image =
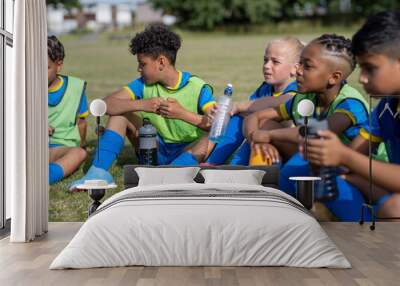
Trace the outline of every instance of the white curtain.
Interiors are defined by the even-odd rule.
[[[10,242],[28,242],[48,231],[48,148],[47,125],[47,33],[46,12],[46,5],[45,0],[15,0],[13,59],[14,63],[12,89],[11,96],[6,98],[6,143],[5,147],[6,153],[6,186],[11,192],[11,231]]]

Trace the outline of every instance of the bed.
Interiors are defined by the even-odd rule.
[[[171,175],[164,177],[165,183],[146,185],[138,185],[139,179],[138,172],[144,170],[135,166],[124,166],[124,180],[125,190],[107,199],[84,224],[74,238],[50,265],[50,269],[112,267],[136,265],[153,266],[277,266],[348,268],[352,267],[343,254],[329,238],[312,215],[295,199],[271,186],[277,186],[280,171],[275,167],[244,167],[222,166],[219,170],[238,170],[230,183],[214,182],[204,178],[207,173],[220,180],[220,173],[216,176],[211,168],[205,168],[194,177],[194,182],[171,184],[166,183],[175,177]],[[233,182],[242,179],[240,174],[250,170],[264,171],[259,185],[247,183],[245,184]],[[159,177],[153,174],[147,178],[156,182]],[[152,171],[166,172],[158,168]]]

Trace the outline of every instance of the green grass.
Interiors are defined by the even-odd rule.
[[[178,69],[186,70],[201,77],[214,87],[214,92],[216,96],[222,93],[224,86],[228,83],[232,83],[235,89],[234,98],[238,100],[247,98],[259,85],[263,79],[261,74],[265,44],[270,40],[283,35],[263,34],[247,34],[234,35],[223,33],[217,33],[211,34],[181,32],[183,40],[182,48],[178,55],[177,64]],[[94,39],[84,35],[68,35],[61,38],[66,50],[66,56],[62,73],[79,77],[88,81],[87,92],[89,102],[96,98],[103,98],[138,77],[136,58],[128,52],[129,32],[126,39],[121,36],[119,40],[110,40],[110,34],[105,33]],[[67,193],[67,187],[71,181],[80,178],[88,168],[91,160],[87,161],[82,167],[71,176],[50,187],[49,221],[84,221],[87,217],[87,207],[91,201],[86,193]],[[108,192],[106,197],[122,190],[122,168],[124,164],[137,162],[134,153],[127,140],[125,147],[117,162],[111,167],[111,172],[119,187],[115,190]],[[89,117],[89,125],[87,138],[88,144],[89,158],[91,158],[96,144],[96,137],[94,133],[94,118]],[[349,79],[350,83],[361,91],[361,86],[357,83],[358,71],[355,71]],[[310,33],[299,33],[298,37],[305,42],[319,35]],[[353,31],[348,31],[346,36],[351,35]],[[102,123],[106,124],[107,119],[103,118]]]

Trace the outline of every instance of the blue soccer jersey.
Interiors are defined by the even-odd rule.
[[[384,142],[389,160],[392,163],[400,164],[400,98],[389,97],[381,100],[373,111],[372,115],[371,129],[368,124],[365,128],[360,130],[360,135],[368,140],[371,136],[371,141],[376,142]]]
[[[59,75],[58,77],[60,81],[59,82],[56,86],[48,90],[48,105],[53,106],[57,105],[61,100],[63,96],[65,93],[68,83],[68,77],[63,75]],[[77,116],[80,118],[86,118],[89,114],[88,109],[88,105],[86,93],[86,89],[85,88],[82,95],[80,104],[77,112]]]
[[[211,88],[206,84],[202,89],[199,97],[198,106],[198,113],[203,114],[211,106],[216,103],[216,102],[213,96]],[[123,89],[127,90],[133,100],[139,99],[143,99],[144,84],[145,85],[143,78],[139,78],[129,83]],[[169,89],[174,90],[178,90],[183,87],[187,84],[191,76],[191,74],[187,72],[183,72],[179,71],[179,79],[177,85]]]
[[[295,94],[297,91],[297,85],[296,81],[292,81],[282,92],[275,92],[274,89],[273,85],[263,82],[249,98],[250,101],[265,97],[274,96],[272,97],[277,97],[283,94],[291,93]]]
[[[320,109],[318,106],[318,99],[315,103],[316,107],[314,113],[312,117],[319,120],[327,118],[327,112],[342,113],[349,117],[352,122],[352,125],[346,129],[343,133],[349,140],[353,140],[359,133],[361,128],[363,128],[368,125],[368,111],[364,105],[361,101],[354,98],[346,98],[336,105],[335,109],[331,111],[329,109],[325,112],[321,114]],[[280,112],[283,120],[292,120],[294,119],[292,111],[298,108],[292,106],[294,102],[294,97],[285,103],[280,105]]]

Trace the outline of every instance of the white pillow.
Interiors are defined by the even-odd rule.
[[[201,168],[197,167],[193,167],[173,168],[152,168],[138,167],[134,169],[138,175],[139,179],[138,185],[140,186],[155,185],[176,184],[195,183],[194,179]]]
[[[261,185],[263,178],[266,172],[262,170],[223,170],[207,169],[199,171],[205,180],[205,183],[229,183],[242,184],[257,185]]]

